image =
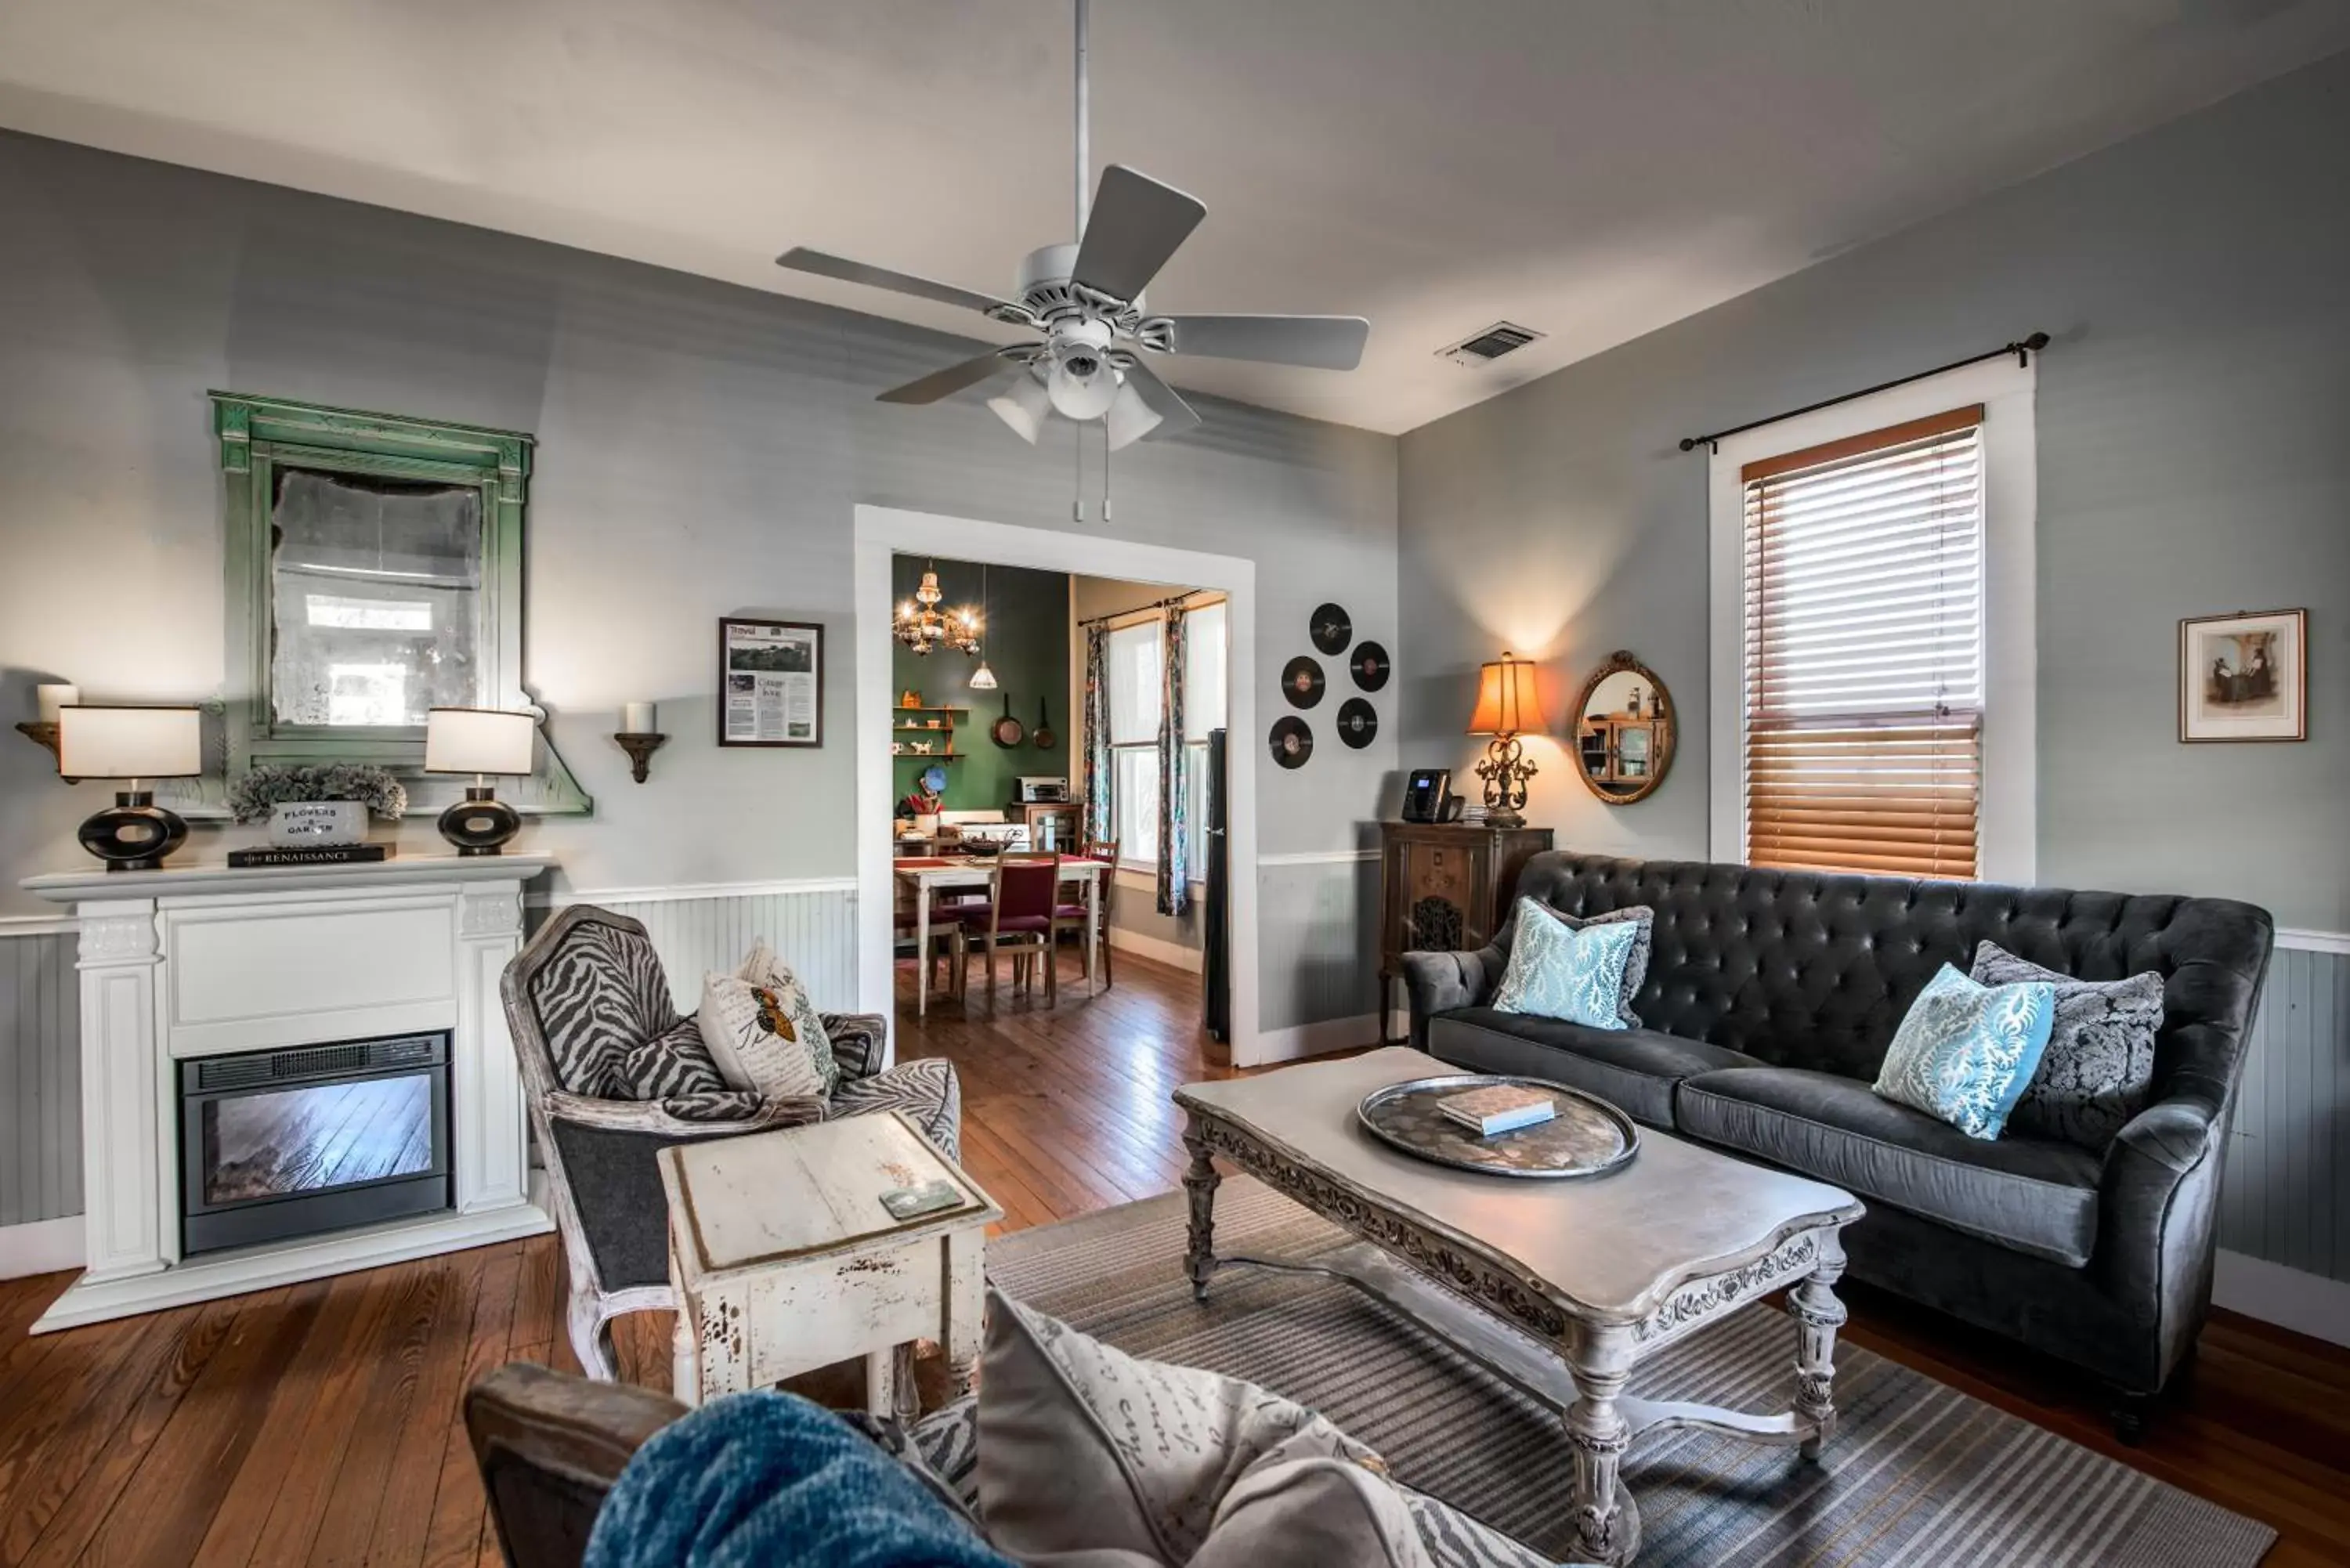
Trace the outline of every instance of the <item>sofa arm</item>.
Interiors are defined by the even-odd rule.
[[[671,1114],[661,1102],[636,1102],[602,1099],[554,1090],[546,1096],[545,1108],[551,1121],[601,1132],[645,1134],[683,1142],[734,1136],[823,1120],[827,1111],[824,1100],[813,1097],[775,1096],[762,1100],[753,1115],[722,1119],[693,1119]]]
[[[1485,1003],[1498,984],[1506,959],[1496,948],[1468,951],[1418,951],[1402,954],[1401,964],[1409,1002],[1411,1044],[1425,1050],[1428,1021],[1439,1012]]]
[[[2142,1369],[2140,1394],[2157,1391],[2193,1342],[2208,1312],[2213,1268],[2226,1117],[2213,1099],[2190,1090],[2148,1106],[2122,1128],[2107,1153],[2102,1175],[2099,1234],[2093,1265],[2106,1292],[2136,1318],[2155,1331],[2148,1338],[2158,1356]]]

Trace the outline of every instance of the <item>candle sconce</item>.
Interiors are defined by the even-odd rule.
[[[647,782],[650,757],[670,738],[664,732],[617,732],[612,737],[630,757],[632,777],[638,784]]]

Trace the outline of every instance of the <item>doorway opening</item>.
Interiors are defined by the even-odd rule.
[[[1222,744],[1225,732],[1250,732],[1253,562],[1077,534],[859,506],[857,529],[859,1005],[895,1015],[899,1031],[941,1016],[962,1023],[1042,1013],[1076,1018],[1116,991],[1119,962],[1158,977],[1157,993],[1191,997],[1207,1061],[1252,1065],[1256,1053],[1255,877],[1230,872],[1254,865],[1253,755]]]

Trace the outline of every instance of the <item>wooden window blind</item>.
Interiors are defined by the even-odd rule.
[[[1971,878],[1977,876],[1983,697],[1983,517],[1980,404],[1744,466],[1744,792],[1747,863],[1760,867],[1861,871],[1916,877]]]

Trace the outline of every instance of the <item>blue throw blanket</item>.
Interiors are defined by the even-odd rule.
[[[1014,1568],[942,1501],[847,1421],[805,1399],[785,1394],[753,1393],[719,1399],[660,1431],[634,1455],[598,1514],[587,1553],[586,1568]]]

